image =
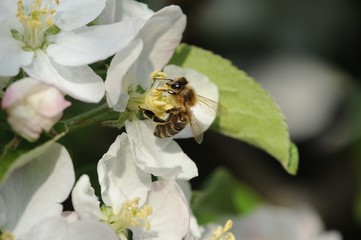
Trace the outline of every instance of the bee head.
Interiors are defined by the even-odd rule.
[[[175,92],[178,92],[182,90],[188,83],[188,82],[185,77],[180,77],[168,82],[169,83],[165,83]]]

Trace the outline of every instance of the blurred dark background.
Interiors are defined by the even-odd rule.
[[[292,138],[299,148],[300,160],[299,172],[296,176],[289,176],[277,161],[262,151],[249,145],[210,131],[205,133],[204,142],[198,146],[193,139],[178,140],[184,151],[197,163],[200,176],[192,180],[192,186],[196,189],[200,189],[205,181],[217,167],[222,166],[230,170],[237,179],[247,184],[268,202],[272,204],[292,207],[305,202],[318,211],[325,223],[327,229],[335,229],[341,232],[345,240],[361,239],[361,143],[360,139],[361,113],[361,93],[360,89],[361,67],[361,1],[357,0],[199,0],[150,0],[145,2],[154,10],[170,4],[178,4],[187,16],[188,22],[183,41],[212,51],[232,61],[236,66],[245,71],[268,89],[285,114]],[[94,166],[120,132],[110,128],[99,127],[98,131],[83,129],[84,135],[70,133],[64,140],[72,155],[76,165],[82,166],[78,176],[83,172],[96,175]],[[88,148],[95,142],[99,142],[98,148]],[[86,166],[82,163],[94,161]]]
[[[310,204],[319,212],[327,228],[340,230],[344,239],[361,239],[360,221],[357,210],[360,203],[361,164],[360,119],[361,100],[360,89],[361,65],[361,0],[219,0],[184,0],[154,1],[146,2],[155,10],[170,4],[180,5],[187,17],[188,22],[183,41],[212,51],[230,60],[269,90],[285,114],[292,138],[299,148],[300,158],[300,166],[297,176],[289,176],[274,159],[256,148],[212,132],[207,132],[203,143],[196,148],[192,139],[179,141],[185,152],[195,160],[199,168],[200,176],[192,181],[193,188],[200,188],[204,180],[219,166],[225,166],[241,181],[248,184],[270,203],[291,207],[301,203]]]

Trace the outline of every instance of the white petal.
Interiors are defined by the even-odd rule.
[[[79,215],[74,211],[63,211],[62,216],[65,217],[66,221],[69,223],[70,223],[74,222],[79,221]]]
[[[140,18],[146,21],[154,12],[148,8],[146,4],[133,0],[108,0],[105,8],[98,18],[97,20],[97,24],[108,24],[120,21],[129,20],[137,18]]]
[[[24,51],[22,48],[24,44],[21,42],[14,39],[11,34],[9,27],[4,20],[0,24],[0,50],[1,54],[0,63],[0,76],[14,76],[18,74],[21,66],[27,65],[31,63],[33,59],[34,53],[32,52]]]
[[[68,223],[65,218],[61,217],[56,218],[52,218],[46,219],[39,223],[27,233],[24,239],[35,240],[65,240],[63,239],[72,240],[97,240],[101,239],[112,240],[116,240],[118,239],[114,231],[110,227],[105,224],[98,221],[92,220],[85,220],[77,221],[72,223]]]
[[[113,207],[114,212],[117,213],[121,209],[123,201],[132,199],[136,197],[140,198],[140,204],[143,204],[146,199],[151,183],[151,175],[141,171],[134,163],[127,134],[123,133],[122,135],[118,136],[114,143],[110,147],[107,153],[103,155],[102,159],[98,162],[98,170],[99,182],[101,186],[102,198],[105,204]]]
[[[152,215],[150,215],[149,220],[151,224],[151,228],[149,232],[145,231],[140,231],[136,228],[132,229],[135,239],[183,239],[183,237],[187,235],[189,228],[189,222],[190,218],[189,211],[189,207],[185,198],[179,186],[174,181],[157,181],[153,183],[152,190],[149,196],[148,204],[152,207],[153,211]]]
[[[198,175],[198,170],[194,162],[186,155],[175,141],[169,138],[158,138],[153,135],[154,125],[151,120],[146,120],[140,121],[125,122],[125,126],[128,133],[130,145],[133,153],[136,164],[144,171],[165,179],[179,179],[188,180]]]
[[[68,196],[74,183],[75,177],[71,158],[65,148],[58,144],[54,144],[43,154],[30,162],[14,171],[9,177],[5,184],[1,187],[0,192],[4,199],[7,215],[7,221],[4,228],[9,230],[16,235],[21,235],[33,227],[38,221],[51,216],[61,216],[62,206],[60,203],[64,201]]]
[[[60,29],[65,30],[73,30],[80,27],[84,26],[96,18],[102,11],[104,9],[106,0],[61,0],[59,6],[57,6],[56,11],[54,22]]]
[[[55,86],[65,93],[76,99],[86,102],[96,103],[100,101],[104,95],[105,91],[103,80],[99,76],[95,74],[91,68],[85,65],[77,67],[66,67],[58,64],[53,61],[42,51],[38,50],[36,53],[36,60],[30,65],[23,68],[31,77]]]
[[[178,185],[182,190],[184,195],[186,198],[188,203],[190,203],[192,195],[192,191],[190,182],[189,181],[179,180],[177,181],[176,181]]]
[[[311,240],[341,240],[343,239],[341,234],[337,231],[331,231],[329,232],[323,233],[316,237]]]
[[[76,183],[73,189],[72,194],[72,202],[74,209],[81,219],[102,219],[103,215],[100,209],[100,202],[95,194],[94,190],[91,186],[89,177],[86,175],[82,175]]]
[[[164,72],[166,72],[169,78],[173,79],[175,78],[184,76],[189,81],[189,85],[194,88],[195,92],[199,95],[206,98],[211,100],[215,103],[218,102],[219,95],[217,86],[213,83],[204,75],[192,69],[187,68],[183,69],[177,66],[173,65],[168,65],[164,68]],[[217,109],[213,109],[206,105],[200,102],[193,107],[192,108],[193,114],[197,120],[202,131],[206,131],[214,121],[216,117]],[[192,133],[189,125],[185,129],[175,136],[175,138],[187,138],[192,137]],[[216,104],[212,104],[215,105],[216,108]]]
[[[198,223],[197,219],[194,215],[192,209],[189,210],[190,214],[190,223],[188,235],[184,240],[189,239],[200,239],[201,235],[201,228]],[[189,181],[176,181],[178,185],[181,189],[187,201],[188,205],[190,205],[192,196],[192,192],[191,185]]]
[[[128,45],[134,38],[140,27],[140,23],[137,21],[129,21],[125,22],[120,22],[109,25],[107,25],[86,27],[70,32],[65,31],[48,38],[56,44],[51,44],[47,49],[48,55],[53,58],[55,62],[65,66],[76,66],[89,64],[107,58]]]
[[[138,1],[134,0],[123,0],[122,13],[122,19],[123,21],[128,19],[141,18],[144,20],[146,20],[152,16],[153,13],[155,12],[148,8],[148,5]]]
[[[1,195],[0,196],[0,230],[1,228],[6,222],[6,208],[5,203]]]
[[[162,9],[155,13],[144,25],[139,33],[139,35],[143,41],[145,46],[139,61],[140,70],[138,71],[140,75],[135,78],[140,79],[146,77],[144,84],[139,80],[141,85],[145,88],[148,87],[149,78],[149,74],[155,70],[163,67],[169,61],[180,41],[181,41],[182,35],[186,25],[186,17],[178,6],[170,6]]]
[[[129,87],[132,83],[132,78],[125,74],[130,74],[129,69],[132,65],[137,59],[143,47],[142,41],[140,39],[136,39],[126,47],[116,54],[112,59],[109,67],[107,72],[107,76],[105,82],[105,88],[108,105],[116,111],[125,112],[129,97],[128,93]]]
[[[0,1],[0,21],[1,21],[5,19],[8,21],[14,21],[15,18],[16,20],[17,5],[17,1],[7,0],[4,0]]]
[[[53,217],[51,218],[46,218],[43,220],[38,222],[32,226],[33,227],[29,229],[29,231],[22,234],[17,234],[16,237],[19,240],[21,236],[23,239],[36,240],[45,240],[49,239],[56,240],[61,240],[66,234],[68,226],[68,224],[65,219],[66,218],[58,217]]]

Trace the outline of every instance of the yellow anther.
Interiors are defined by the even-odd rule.
[[[54,23],[52,18],[48,17],[46,19],[47,24],[49,27],[53,26]]]
[[[37,4],[35,3],[31,3],[30,5],[31,11],[33,11],[37,9]]]
[[[157,80],[161,79],[159,80],[163,79],[167,79],[167,74],[163,72],[159,69],[158,69],[154,71],[150,74],[150,78],[153,79],[159,79]]]
[[[38,14],[44,14],[44,15],[48,13],[48,9],[44,8],[42,10],[41,8],[38,12],[40,13]],[[50,11],[49,10],[49,12],[50,12]]]
[[[213,231],[212,235],[211,240],[235,240],[235,236],[230,232],[229,231],[232,227],[233,226],[233,222],[232,220],[228,220],[224,226],[218,226],[215,231]]]
[[[107,206],[102,208],[102,212],[106,217],[106,219],[101,219],[105,222],[109,224],[118,235],[122,234],[126,235],[127,230],[131,227],[141,227],[148,231],[150,230],[151,225],[148,218],[152,213],[152,209],[150,205],[146,205],[139,207],[140,198],[134,198],[131,200],[127,200],[122,203],[122,207],[119,212],[115,213],[111,207]]]
[[[224,226],[223,230],[224,232],[228,232],[232,227],[233,225],[233,221],[229,219],[230,220],[227,220],[226,224]]]
[[[34,20],[30,21],[30,23],[31,27],[35,28],[39,28],[37,27],[41,26],[41,22],[37,20]]]
[[[15,240],[15,239],[14,235],[10,232],[8,231],[3,232],[0,236],[0,240]]]

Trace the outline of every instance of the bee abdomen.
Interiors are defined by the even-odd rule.
[[[154,132],[154,135],[161,138],[171,137],[175,135],[185,128],[187,124],[183,122],[174,122],[176,123],[171,123],[161,124],[157,125]]]

